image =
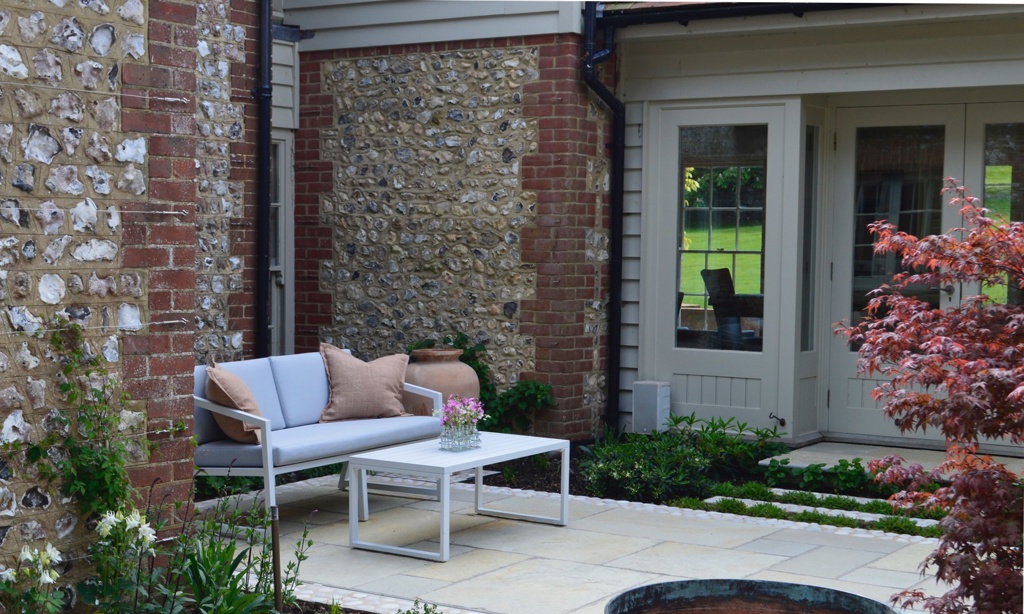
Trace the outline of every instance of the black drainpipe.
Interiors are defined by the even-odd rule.
[[[271,78],[272,46],[271,22],[272,14],[271,0],[260,0],[259,33],[258,82],[251,92],[257,103],[257,122],[256,253],[254,357],[267,357],[270,353],[270,342],[268,333],[270,268],[270,232],[271,120],[272,88]]]
[[[614,30],[610,27],[605,30],[603,43],[604,48],[597,52],[596,41],[597,2],[586,2],[585,7],[583,76],[588,86],[612,110],[612,138],[609,144],[611,161],[609,205],[610,227],[609,250],[609,276],[607,348],[607,406],[604,420],[608,428],[618,431],[618,411],[620,378],[622,259],[623,227],[623,189],[625,134],[625,104],[596,77],[596,64],[608,60],[612,53],[614,42]]]

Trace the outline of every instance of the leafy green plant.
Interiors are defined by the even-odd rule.
[[[801,491],[791,491],[779,495],[777,498],[777,502],[814,507],[818,505],[819,498],[812,493]]]
[[[687,416],[669,416],[667,428],[671,431],[688,431],[695,434],[698,448],[711,462],[709,477],[718,481],[735,481],[744,476],[754,475],[759,460],[788,451],[788,447],[778,441],[780,434],[775,428],[769,429],[751,428],[747,423],[731,418],[718,418],[702,419],[693,414]]]
[[[724,513],[746,515],[748,508],[744,502],[737,499],[723,499],[710,506],[716,511]]]
[[[737,496],[743,498],[761,501],[771,501],[776,497],[769,486],[759,482],[747,482],[736,488]]]
[[[809,510],[795,513],[790,519],[799,522],[803,522],[853,528],[860,528],[864,524],[861,520],[847,516],[837,515],[832,515],[817,511]]]
[[[791,459],[785,458],[781,460],[772,458],[769,462],[768,466],[763,470],[765,482],[771,487],[775,487],[781,484],[792,474],[788,466]]]
[[[48,542],[43,550],[23,546],[13,567],[0,566],[0,609],[9,614],[35,614],[40,612],[53,613],[63,611],[65,593],[58,589],[55,583],[59,575],[57,568],[63,561],[63,555]]]
[[[81,326],[58,320],[50,339],[51,351],[62,366],[57,380],[67,411],[54,412],[46,435],[28,444],[17,441],[4,442],[2,447],[10,458],[17,458],[22,451],[24,462],[33,465],[40,478],[47,483],[57,482],[62,495],[76,499],[83,517],[120,508],[130,501],[134,493],[127,471],[130,456],[121,415],[129,397],[118,389],[117,378],[101,367],[96,356],[87,351]],[[147,445],[146,437],[139,437],[140,444]]]
[[[840,492],[853,492],[862,490],[872,479],[869,475],[864,467],[861,463],[862,458],[855,458],[851,461],[844,459],[840,459],[835,466],[830,469],[836,490]]]
[[[861,504],[857,501],[849,497],[841,496],[829,496],[819,498],[817,502],[817,506],[832,509],[849,511],[861,509]]]
[[[755,517],[778,519],[784,519],[788,517],[788,512],[777,506],[767,502],[763,502],[750,506],[747,511],[748,515]]]
[[[814,491],[822,487],[826,481],[824,470],[825,463],[815,463],[796,470],[796,475],[799,476],[801,489]]]
[[[711,486],[706,474],[711,462],[697,449],[693,434],[686,431],[654,432],[650,435],[626,434],[618,438],[609,432],[592,447],[582,447],[581,471],[589,491],[593,496],[619,498],[639,501],[660,503],[680,496],[704,496]]]
[[[83,601],[103,612],[156,612],[173,614],[192,610],[214,614],[271,612],[274,600],[273,561],[269,515],[264,508],[242,509],[237,498],[219,500],[205,514],[187,513],[180,531],[162,541],[155,541],[156,532],[166,523],[157,515],[151,526],[145,515],[136,510],[108,512],[101,517],[96,528],[99,538],[89,551],[95,574],[78,585]],[[296,544],[293,559],[282,573],[283,603],[294,604],[299,569],[312,542],[305,530]]]
[[[418,599],[414,601],[413,608],[406,610],[399,610],[396,614],[441,614],[441,611],[435,606],[431,604],[427,604],[421,603]]]

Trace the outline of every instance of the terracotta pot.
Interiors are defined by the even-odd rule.
[[[480,393],[479,379],[473,368],[459,360],[464,350],[451,348],[444,349],[427,348],[412,351],[412,360],[406,370],[406,382],[441,392],[445,402],[453,394],[465,398],[478,398]],[[405,393],[402,398],[406,412],[418,415],[432,415],[432,403],[424,397]]]

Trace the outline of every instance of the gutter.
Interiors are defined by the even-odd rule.
[[[621,356],[623,208],[624,198],[625,109],[625,105],[596,75],[596,65],[608,60],[614,54],[615,29],[638,25],[676,22],[686,27],[691,21],[791,14],[800,19],[805,13],[872,8],[895,5],[864,3],[857,4],[803,3],[693,3],[651,10],[605,13],[603,3],[588,0],[584,6],[584,55],[582,67],[584,82],[610,109],[613,115],[612,141],[608,144],[610,148],[611,168],[609,203],[610,224],[609,261],[607,404],[604,419],[607,427],[618,430]],[[596,35],[598,28],[603,28],[602,48],[597,50]]]
[[[271,136],[272,84],[271,79],[272,45],[271,23],[272,15],[271,0],[260,0],[259,15],[258,81],[251,93],[257,104],[257,129],[256,244],[256,258],[254,342],[254,354],[256,358],[267,357],[270,353],[269,329],[270,242],[271,188],[270,184],[271,168]]]

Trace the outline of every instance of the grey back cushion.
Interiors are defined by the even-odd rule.
[[[285,356],[273,356],[269,358],[285,423],[289,428],[317,423],[324,408],[328,402],[330,392],[325,365],[319,351]]]

